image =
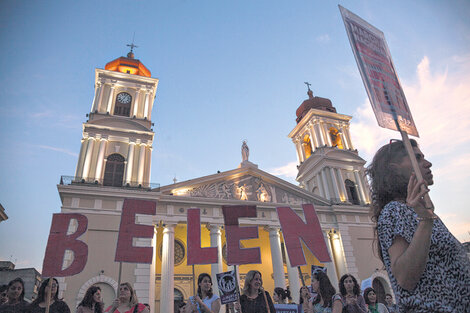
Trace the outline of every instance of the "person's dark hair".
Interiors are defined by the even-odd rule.
[[[303,304],[304,301],[302,295],[302,289],[305,289],[303,288],[307,289],[308,292],[311,292],[309,291],[307,286],[302,286],[300,287],[299,296],[299,304]]]
[[[201,273],[198,277],[198,286],[197,293],[199,297],[203,300],[202,293],[200,286],[200,284],[205,277],[208,277],[212,285],[212,280],[210,275],[206,273]],[[212,287],[207,293],[208,298],[212,298],[213,294]]]
[[[41,285],[39,289],[37,298],[32,302],[32,305],[39,305],[39,303],[47,301],[46,300],[46,292],[45,290],[49,282],[50,278],[49,278],[45,280],[44,280]],[[57,290],[55,294],[53,296],[54,301],[58,301],[59,285],[57,279],[53,278],[53,279],[57,286]]]
[[[341,294],[341,295],[346,296],[347,292],[344,285],[344,281],[349,277],[351,277],[352,281],[353,281],[354,285],[353,291],[354,295],[359,296],[360,294],[360,287],[356,279],[353,275],[349,274],[346,274],[342,276],[339,283],[339,290]]]
[[[0,285],[0,292],[2,292],[8,290],[8,285],[4,284],[5,285]]]
[[[285,292],[286,292],[286,296],[289,301],[293,300],[292,299],[291,295],[290,288],[291,287],[287,286]]]
[[[22,286],[22,292],[19,297],[18,300],[20,302],[24,300],[25,290],[24,285],[24,281],[19,277],[17,277],[9,282],[7,286],[7,290],[14,284],[17,282],[21,284]]]
[[[287,298],[287,293],[285,289],[284,291],[284,289],[280,287],[276,287],[274,290],[274,293],[277,294],[280,300],[283,301]]]
[[[364,299],[366,304],[369,305],[370,303],[369,298],[368,300],[368,295],[372,290],[375,294],[376,293],[374,289],[370,287],[369,287],[365,289],[363,295]]]
[[[366,173],[369,178],[371,198],[371,205],[370,212],[372,221],[375,223],[374,229],[375,237],[374,241],[377,245],[377,249],[378,255],[383,263],[383,257],[377,231],[377,222],[381,212],[385,205],[390,202],[397,199],[406,199],[407,195],[407,189],[409,177],[405,177],[394,170],[392,164],[396,164],[400,162],[407,153],[403,141],[392,141],[380,148],[376,153],[371,164],[366,168]],[[417,141],[410,139],[412,147],[418,147]]]
[[[331,307],[332,305],[332,297],[335,295],[336,291],[332,284],[331,283],[327,275],[327,274],[322,271],[317,272],[312,275],[316,278],[315,279],[319,281],[319,295],[320,297],[317,296],[314,301],[313,304],[319,303],[322,298],[324,302],[323,308],[324,307]]]
[[[388,293],[387,294],[386,292],[385,297],[389,296],[393,299],[392,295]]]
[[[97,286],[91,286],[87,290],[83,299],[80,303],[79,306],[80,306],[86,307],[92,309],[93,305],[93,298],[94,294],[98,291],[101,291],[101,288]],[[104,303],[100,302],[99,303],[95,303],[94,312],[97,313],[102,313],[103,311],[103,304]]]

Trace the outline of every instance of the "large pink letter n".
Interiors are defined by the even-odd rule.
[[[302,266],[306,264],[306,262],[300,239],[304,240],[303,241],[316,258],[321,262],[330,262],[331,260],[328,252],[319,221],[314,208],[312,204],[305,204],[307,205],[302,205],[306,222],[305,224],[300,217],[289,207],[278,207],[277,211],[283,234],[284,240],[287,250],[290,262],[292,267]]]

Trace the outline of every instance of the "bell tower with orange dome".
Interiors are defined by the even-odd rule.
[[[154,133],[152,127],[151,114],[158,83],[158,78],[152,78],[150,70],[139,60],[134,57],[133,48],[137,46],[131,44],[131,50],[126,57],[120,57],[106,64],[104,69],[95,69],[95,93],[88,119],[83,125],[83,135],[80,153],[74,180],[79,182],[118,187],[126,186],[135,187],[148,187],[150,179],[151,156]]]
[[[365,178],[364,160],[358,156],[358,152],[354,149],[349,132],[349,121],[353,117],[337,113],[330,99],[314,96],[309,83],[306,83],[308,87],[308,99],[302,102],[296,111],[296,126],[288,135],[295,144],[298,160],[298,174],[296,179],[303,188],[327,199],[333,204],[346,204],[363,205],[370,202],[367,184]]]

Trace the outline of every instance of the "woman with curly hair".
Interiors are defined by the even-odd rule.
[[[103,305],[101,297],[101,288],[97,286],[91,286],[87,290],[83,299],[80,303],[77,309],[76,313],[103,313]]]
[[[423,180],[418,182],[403,141],[392,141],[378,150],[367,170],[370,181],[372,199],[371,212],[375,225],[378,253],[384,264],[401,311],[426,312],[470,312],[470,262],[461,243],[453,236],[434,212],[432,205],[427,205],[424,196],[430,191],[427,187],[433,184],[432,165],[424,156],[415,140],[410,141]]]
[[[34,313],[42,313],[46,312],[47,301],[47,297],[50,296],[49,313],[70,313],[70,310],[68,306],[65,302],[58,298],[59,288],[59,283],[54,277],[50,286],[49,285],[50,278],[43,281],[39,289],[38,296],[30,305],[25,312]]]
[[[136,294],[134,289],[130,283],[126,282],[119,285],[119,297],[114,300],[112,305],[107,308],[105,312],[116,313],[149,313],[149,311],[145,305],[139,302]]]
[[[313,273],[311,283],[313,291],[317,293],[317,297],[313,300],[313,312],[316,313],[341,313],[343,308],[340,295],[336,295],[336,290],[332,285],[326,273],[322,271],[318,271]]]
[[[360,287],[356,279],[352,274],[346,274],[341,277],[339,284],[339,290],[341,295],[341,299],[345,310],[342,312],[355,313],[366,313],[367,311],[366,304],[363,297],[362,298]]]

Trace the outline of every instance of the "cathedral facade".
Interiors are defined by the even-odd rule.
[[[301,267],[302,279],[309,285],[311,265],[324,265],[335,287],[342,274],[351,273],[361,281],[371,277],[378,292],[391,292],[388,279],[381,269],[382,265],[373,252],[373,227],[368,214],[369,194],[364,172],[365,162],[354,148],[349,132],[350,116],[337,113],[330,100],[314,96],[309,88],[308,97],[297,110],[297,125],[289,135],[295,145],[298,159],[298,187],[260,169],[249,160],[249,150],[245,143],[242,147],[242,162],[231,170],[164,186],[150,184],[151,157],[154,134],[151,119],[159,79],[151,78],[151,73],[131,52],[125,57],[121,57],[106,64],[105,69],[95,69],[95,93],[88,119],[83,125],[83,136],[75,176],[71,177],[63,176],[58,188],[62,204],[61,213],[79,213],[88,217],[88,229],[80,239],[88,245],[88,261],[82,273],[60,279],[63,297],[71,307],[78,305],[90,285],[97,285],[101,287],[105,304],[110,304],[117,294],[119,275],[122,282],[130,282],[136,289],[140,302],[149,303],[153,312],[173,312],[174,300],[187,299],[194,293],[194,277],[203,272],[210,273],[214,282],[216,273],[231,269],[226,260],[226,246],[222,205],[256,205],[258,218],[241,218],[240,226],[258,226],[258,239],[242,240],[241,247],[260,247],[262,264],[239,265],[238,270],[242,287],[246,273],[253,268],[262,272],[265,289],[272,293],[274,287],[290,287],[294,302],[298,302],[301,280],[298,269],[290,266],[275,208],[289,206],[302,217],[302,204],[314,204],[332,263],[321,264],[305,246],[304,251],[307,265]],[[114,260],[123,203],[126,198],[155,201],[158,207],[154,216],[138,215],[136,223],[154,226],[154,239],[137,239],[133,244],[137,246],[151,246],[154,250],[152,264],[123,263],[121,270]],[[188,208],[199,208],[201,213],[201,247],[217,247],[218,263],[208,265],[187,266],[187,212]],[[66,254],[64,268],[74,258]]]

